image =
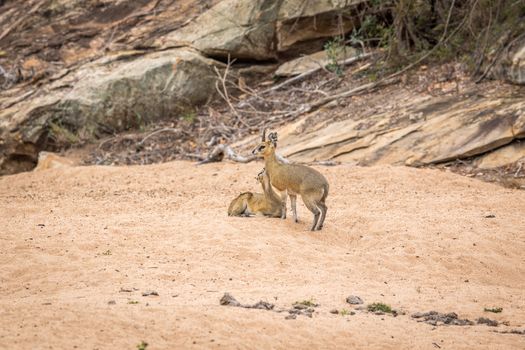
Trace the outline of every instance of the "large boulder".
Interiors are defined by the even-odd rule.
[[[478,159],[475,165],[479,168],[483,169],[500,167],[501,166],[514,163],[520,161],[525,165],[525,140],[519,142],[514,142],[512,143],[497,149],[484,155]]]
[[[282,155],[296,161],[307,162],[326,160],[335,160],[364,165],[385,164],[424,165],[439,163],[481,155],[507,145],[518,143],[525,138],[525,101],[521,96],[507,97],[487,97],[468,93],[466,97],[446,97],[437,99],[426,96],[409,99],[392,110],[361,118],[343,120],[338,122],[316,125],[305,125],[314,117],[308,116],[279,130],[280,139],[279,148]],[[496,167],[525,157],[525,148],[515,145],[506,152],[501,151],[486,159],[484,167]]]
[[[109,56],[85,65],[73,72],[65,71],[55,78],[53,82],[42,87],[24,100],[19,96],[0,100],[0,174],[7,174],[31,169],[36,163],[38,151],[46,148],[51,143],[57,146],[77,143],[98,137],[101,133],[118,131],[140,126],[147,122],[170,117],[183,113],[194,106],[205,103],[215,92],[215,74],[212,66],[220,63],[204,58],[191,49],[173,49],[149,54],[138,52],[132,52]]]
[[[158,40],[157,44],[163,47],[178,46],[183,45],[192,47],[211,57],[226,58],[230,55],[233,58],[264,60],[275,58],[276,51],[275,44],[275,26],[279,10],[283,0],[254,0],[250,1],[236,0],[224,0],[205,12],[187,26],[173,32]]]
[[[354,27],[351,11],[359,4],[367,2],[369,0],[328,0],[314,1],[292,0],[224,0],[211,8],[185,27],[176,30],[157,40],[155,44],[161,47],[190,46],[211,57],[225,59],[229,56],[233,58],[260,60],[275,59],[279,52],[287,51],[297,44],[306,41],[331,37],[351,31]]]

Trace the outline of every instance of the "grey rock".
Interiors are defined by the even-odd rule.
[[[260,301],[252,305],[244,306],[246,308],[260,309],[269,310],[273,310],[274,306],[275,305],[264,301]]]
[[[415,313],[410,316],[419,320],[417,322],[425,322],[434,326],[436,326],[440,324],[455,325],[461,326],[466,325],[473,325],[474,323],[467,319],[459,319],[457,314],[453,312],[449,313],[441,313],[434,311],[422,313],[421,312]]]
[[[119,131],[138,126],[142,123],[155,121],[184,111],[188,108],[203,104],[215,93],[216,75],[213,68],[225,66],[221,63],[205,58],[192,49],[170,49],[165,51],[150,53],[129,53],[105,57],[83,65],[77,69],[55,79],[23,101],[15,103],[9,98],[0,98],[0,175],[19,172],[31,169],[36,163],[38,152],[44,147],[51,136],[57,146],[63,147],[94,140],[108,130]]]
[[[158,292],[151,290],[149,291],[144,292],[143,291],[142,296],[146,297],[147,296],[159,296]]]
[[[498,321],[489,319],[490,318],[481,317],[477,319],[477,323],[480,324],[485,324],[488,326],[496,327],[499,324]]]
[[[363,304],[363,300],[358,296],[351,295],[346,298],[346,302],[350,304],[355,305]]]
[[[233,296],[226,292],[220,300],[220,305],[224,305],[231,306],[240,307],[242,306]]]

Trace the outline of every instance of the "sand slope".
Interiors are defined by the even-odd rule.
[[[525,328],[525,192],[507,189],[445,172],[398,167],[364,168],[344,166],[319,168],[331,183],[325,230],[313,233],[308,231],[312,218],[302,203],[298,206],[301,223],[265,218],[232,218],[225,216],[228,202],[241,191],[258,189],[255,177],[263,163],[244,165],[222,163],[196,167],[186,161],[143,167],[79,167],[0,177],[0,347],[14,349],[133,349],[143,340],[150,344],[148,349],[179,348],[355,348],[378,349],[390,348],[455,349],[462,348],[525,349],[525,336],[493,332]],[[312,319],[301,315],[295,320],[284,320],[285,313],[220,306],[219,298],[228,291],[242,303],[254,303],[262,299],[276,304],[276,308],[287,308],[295,301],[313,298],[320,304]],[[416,322],[408,316],[415,311],[453,311],[472,320],[482,316],[508,322],[509,326],[434,326]],[[331,308],[354,310],[344,299],[351,294],[359,295],[366,303],[383,302],[408,314],[395,317],[374,315],[362,311],[346,316],[329,314]],[[483,307],[503,307],[501,315],[483,312]],[[141,296],[147,290],[157,291],[159,296]]]

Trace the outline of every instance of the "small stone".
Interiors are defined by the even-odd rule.
[[[269,303],[264,301],[259,301],[259,302],[251,306],[246,306],[246,308],[260,309],[267,310],[271,310],[274,308],[274,304]]]
[[[339,314],[339,311],[337,309],[333,309],[329,311],[331,314]]]
[[[286,320],[295,319],[296,319],[297,315],[293,314],[289,314],[291,315],[287,315],[285,318]]]
[[[223,305],[240,307],[241,305],[235,298],[228,293],[225,293],[221,299],[220,300],[220,305]]]
[[[477,321],[478,324],[486,324],[488,326],[495,327],[499,325],[498,321],[489,319],[488,318],[480,317],[482,318],[478,318]]]
[[[147,296],[159,296],[159,294],[155,291],[145,291],[147,292],[143,292],[142,295],[142,296],[146,297]]]
[[[363,304],[363,300],[358,296],[351,295],[346,298],[346,302],[353,305]]]
[[[108,300],[108,305],[115,305],[116,303],[116,301],[114,300],[110,300],[109,302]]]

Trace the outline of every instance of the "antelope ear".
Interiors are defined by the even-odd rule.
[[[268,135],[268,139],[274,146],[275,147],[276,147],[277,141],[278,140],[277,133],[275,132],[273,132]]]
[[[266,128],[263,128],[263,129],[261,137],[261,141],[264,142],[265,142],[266,136]]]

